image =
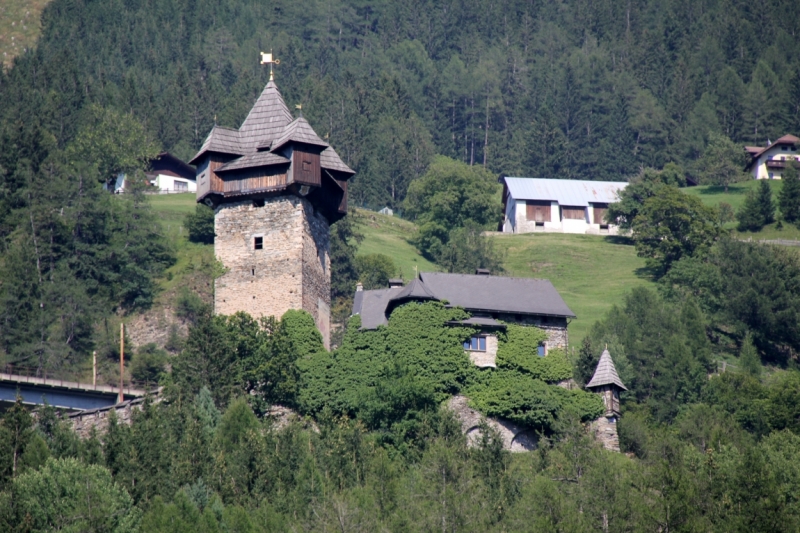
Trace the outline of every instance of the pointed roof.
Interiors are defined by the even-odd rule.
[[[279,149],[288,143],[293,141],[327,148],[329,145],[320,138],[309,124],[304,117],[300,116],[288,125],[279,137],[271,143],[270,150],[274,151]],[[260,148],[265,148],[265,145],[261,145]]]
[[[321,167],[330,170],[352,174],[356,174],[353,170],[343,162],[332,146],[328,146],[321,154],[320,159]]]
[[[613,361],[607,348],[602,353],[593,377],[585,388],[593,388],[612,384],[617,386],[623,390],[628,390],[624,385],[619,377],[614,365]]]
[[[216,172],[222,172],[241,169],[280,164],[286,164],[290,163],[289,159],[277,154],[270,152],[254,152],[229,162],[217,169]]]
[[[391,298],[391,301],[407,300],[412,299],[436,299],[432,292],[428,289],[420,279],[415,278],[396,295]]]
[[[244,154],[245,152],[240,145],[239,138],[239,132],[234,129],[215,125],[209,134],[198,152],[189,162],[189,164],[196,164],[202,154],[209,151],[227,154],[240,155]]]
[[[239,129],[241,147],[250,152],[260,146],[267,145],[274,139],[280,136],[288,124],[292,122],[292,116],[274,81],[270,80],[264,89]]]

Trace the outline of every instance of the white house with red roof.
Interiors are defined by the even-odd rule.
[[[792,135],[785,135],[765,147],[746,146],[745,150],[749,154],[750,159],[745,169],[750,172],[754,179],[781,179],[784,170],[789,162],[794,161],[800,162],[800,139]]]

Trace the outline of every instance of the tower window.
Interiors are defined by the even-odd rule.
[[[544,357],[546,354],[546,347],[544,344],[540,344],[538,347],[537,354],[540,357]]]
[[[254,249],[257,250],[262,250],[263,248],[263,237],[257,236],[259,237],[254,237]]]

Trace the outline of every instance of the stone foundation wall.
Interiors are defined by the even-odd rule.
[[[590,428],[597,440],[608,450],[618,452],[620,451],[617,427],[618,418],[615,416],[606,417],[602,416],[590,424]]]
[[[303,309],[312,315],[323,336],[327,348],[329,346],[330,314],[330,251],[328,222],[305,199],[290,195],[266,199],[260,208],[251,200],[221,204],[215,211],[215,255],[228,271],[215,282],[215,313],[231,314],[243,310],[254,317],[273,316],[280,318],[288,309]],[[263,249],[255,249],[255,237],[262,238]]]
[[[74,431],[83,439],[90,438],[93,428],[99,436],[104,434],[108,428],[109,418],[112,412],[116,413],[118,423],[130,425],[133,411],[141,410],[145,398],[138,398],[107,407],[79,412],[69,416],[68,420],[71,424]]]
[[[469,407],[467,398],[463,396],[454,396],[447,402],[447,407],[454,412],[461,424],[463,433],[466,435],[468,446],[475,447],[482,437],[481,426],[484,422],[491,428],[498,432],[503,442],[504,449],[514,452],[522,452],[534,450],[538,447],[538,440],[535,434],[531,431],[510,421],[503,419],[494,419],[486,417],[477,411]]]

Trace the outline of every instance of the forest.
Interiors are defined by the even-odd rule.
[[[46,406],[33,414],[20,401],[0,413],[0,531],[21,532],[521,531],[786,532],[800,529],[800,261],[795,249],[738,240],[724,227],[733,217],[679,190],[687,178],[726,187],[741,178],[741,148],[800,132],[800,25],[792,2],[605,0],[404,2],[352,0],[53,0],[43,12],[41,39],[0,75],[0,362],[64,375],[79,367],[94,350],[105,365],[118,360],[118,322],[150,309],[180,255],[148,201],[142,170],[162,150],[189,160],[214,124],[238,127],[269,77],[257,53],[271,50],[280,61],[274,76],[290,108],[300,103],[307,119],[355,171],[350,204],[375,209],[388,205],[418,228],[408,242],[444,271],[468,272],[480,265],[502,274],[503,257],[480,232],[494,228],[500,215],[498,175],[630,181],[626,194],[608,211],[630,234],[649,285],[632,289],[591,327],[575,353],[555,350],[543,359],[531,355],[545,334],[534,328],[510,327],[500,338],[496,372],[472,367],[460,344],[472,332],[443,326],[465,313],[434,302],[399,306],[386,328],[360,332],[358,316],[345,322],[354,283],[383,287],[396,268],[386,255],[358,256],[359,230],[352,215],[331,227],[333,316],[342,323],[333,351],[326,351],[309,314],[293,310],[281,317],[220,316],[185,286],[176,301],[176,313],[189,325],[185,336],[172,330],[166,346],[134,346],[130,375],[164,387],[125,423],[112,415],[107,430],[80,439],[56,410]],[[604,450],[585,428],[603,412],[596,394],[552,386],[563,379],[586,385],[604,348],[610,351],[625,386],[618,429],[622,454]],[[486,416],[507,418],[536,432],[537,451],[512,455],[488,426],[470,447],[456,418],[441,404],[458,393]],[[749,196],[736,218],[743,230],[800,220],[800,176],[790,169],[779,199],[765,183]],[[191,239],[208,248],[213,240],[212,212],[201,205],[185,224]],[[130,194],[110,195],[101,188],[123,172],[130,177]],[[270,416],[276,404],[295,413],[288,422]],[[211,281],[222,266],[211,262],[199,266]]]

